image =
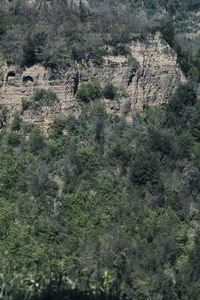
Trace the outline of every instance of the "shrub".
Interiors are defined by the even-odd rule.
[[[20,143],[20,137],[18,133],[14,131],[11,131],[8,136],[7,139],[7,141],[9,145],[14,147],[19,145]]]
[[[23,122],[22,127],[23,132],[26,134],[31,132],[34,127],[34,124],[32,123],[27,122]]]
[[[158,179],[158,169],[160,164],[159,159],[159,155],[153,152],[145,151],[144,149],[142,150],[137,152],[135,157],[131,165],[130,172],[131,178],[134,183],[139,185],[144,184],[148,181],[152,183],[156,183]]]
[[[2,11],[0,11],[0,37],[5,33],[7,24],[7,18],[6,17]]]
[[[188,132],[184,132],[177,138],[179,149],[179,153],[181,156],[182,157],[189,157],[191,153],[191,150],[194,144],[194,137]]]
[[[130,54],[130,52],[125,46],[121,45],[117,46],[115,46],[114,50],[113,48],[113,53],[111,53],[115,56],[121,55],[126,56]]]
[[[139,67],[139,63],[135,57],[131,56],[128,61],[128,65],[132,66],[133,68],[138,69]]]
[[[44,47],[47,37],[46,28],[41,24],[37,24],[34,29],[31,37],[34,47],[35,55],[35,61],[38,62],[42,62],[44,59],[43,47]]]
[[[160,29],[163,37],[168,44],[173,48],[175,45],[175,33],[174,29],[173,20],[170,18],[165,18],[165,19],[161,21],[161,24]]]
[[[166,121],[168,126],[171,126],[184,125],[186,124],[181,124],[185,119],[183,115],[187,113],[186,108],[188,108],[192,106],[196,103],[196,94],[191,84],[185,84],[187,85],[180,86],[177,90],[175,94],[170,100],[166,108]],[[189,120],[189,118],[187,115],[187,120]]]
[[[21,101],[22,107],[22,112],[26,110],[30,107],[30,102],[27,100],[29,99],[27,99],[23,97],[22,97]]]
[[[48,90],[41,89],[37,89],[31,100],[31,104],[30,104],[33,109],[37,109],[43,106],[52,106],[55,102],[59,102],[59,98],[58,100],[56,93],[52,91]]]
[[[104,87],[103,92],[103,96],[107,99],[113,100],[115,99],[117,95],[117,91],[116,87],[114,87],[112,83],[110,83]]]
[[[92,78],[90,82],[83,84],[81,84],[79,89],[78,90],[76,97],[77,99],[82,101],[86,103],[91,102],[89,101],[94,101],[95,99],[99,99],[102,95],[102,89],[100,85],[100,84],[97,79],[93,78]]]
[[[83,46],[78,45],[80,46],[73,45],[70,50],[70,55],[71,59],[76,60],[74,61],[78,61],[80,62],[85,57],[84,48],[81,47]]]
[[[54,132],[54,136],[57,136],[62,135],[63,131],[66,127],[67,120],[65,116],[60,116],[58,117],[54,120],[54,121],[52,125],[52,128]]]
[[[28,35],[24,42],[23,49],[23,56],[22,65],[30,65],[35,63],[36,61],[35,50],[35,46],[33,41],[31,37],[29,36]]]
[[[44,139],[42,135],[41,131],[38,127],[34,127],[29,136],[30,151],[34,153],[38,153],[44,146]]]
[[[20,130],[21,124],[21,120],[18,114],[17,113],[14,117],[14,119],[13,119],[11,127],[13,131],[14,130],[16,131]]]
[[[78,158],[81,168],[83,168],[83,171],[86,167],[86,169],[91,171],[96,169],[98,165],[98,160],[95,154],[93,149],[89,146],[85,147],[82,147],[78,149]]]

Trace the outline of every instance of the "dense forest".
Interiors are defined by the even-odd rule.
[[[125,1],[91,1],[87,7],[80,1],[78,10],[61,1],[48,8],[48,15],[42,4],[39,10],[28,5],[23,1],[14,1],[0,11],[0,42],[1,62],[14,63],[20,68],[36,63],[40,63],[59,72],[71,65],[91,60],[99,66],[107,45],[115,46],[116,55],[127,52],[126,44],[130,39],[143,38],[151,31],[160,29],[164,38],[177,52],[180,65],[188,77],[188,83],[179,87],[167,104],[159,107],[150,107],[145,105],[142,112],[135,111],[132,115],[132,123],[127,123],[124,115],[108,115],[102,96],[112,99],[116,91],[111,84],[103,88],[95,78],[80,86],[76,96],[81,108],[79,116],[59,115],[46,133],[37,126],[23,121],[20,114],[16,114],[11,124],[4,123],[6,111],[1,109],[0,121],[0,298],[5,300],[38,299],[67,300],[80,299],[143,300],[149,299],[162,300],[187,300],[200,299],[200,120],[200,103],[196,94],[196,86],[200,79],[200,50],[189,41],[187,51],[182,46],[184,41],[179,39],[177,16],[197,12],[200,8],[199,0]],[[24,110],[31,106],[35,109],[44,103],[58,101],[55,94],[39,89],[32,98],[21,104]]]
[[[78,118],[61,116],[56,119],[49,131],[49,137],[44,136],[38,127],[23,123],[17,115],[13,122],[11,131],[2,130],[0,138],[0,173],[1,209],[0,213],[1,231],[0,249],[1,257],[1,293],[8,299],[198,299],[200,292],[199,288],[200,276],[199,256],[200,250],[199,218],[200,166],[200,104],[197,100],[193,87],[188,84],[180,87],[166,106],[154,108],[145,107],[142,114],[134,113],[132,125],[127,124],[124,117],[107,115],[102,99],[94,99],[84,104],[82,112]]]

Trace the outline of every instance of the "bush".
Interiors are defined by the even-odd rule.
[[[125,46],[121,45],[117,46],[115,46],[114,50],[113,48],[113,53],[111,53],[115,56],[121,55],[126,56],[130,54],[130,52]]]
[[[158,170],[160,162],[159,161],[159,155],[155,153],[143,150],[140,150],[136,155],[133,161],[132,162],[130,172],[131,179],[134,183],[139,185],[144,184],[146,184],[146,182],[156,183],[158,179],[158,174],[159,174]]]
[[[84,54],[84,49],[81,47],[79,46],[81,45],[77,46],[73,45],[75,46],[71,47],[70,52],[70,56],[73,60],[81,62],[80,61],[85,57]]]
[[[22,107],[22,112],[26,110],[30,107],[30,102],[27,100],[29,99],[27,99],[23,97],[22,97],[21,101]]]
[[[160,29],[163,37],[168,44],[173,48],[175,45],[175,34],[173,22],[171,18],[165,18],[165,19],[161,21],[161,25]]]
[[[18,133],[14,131],[11,131],[8,136],[7,139],[8,145],[12,146],[14,147],[19,145],[20,143],[20,137]]]
[[[131,56],[128,61],[128,65],[132,66],[133,68],[138,69],[140,65],[139,64],[139,63],[135,57]]]
[[[66,127],[67,120],[65,116],[60,116],[56,118],[53,123],[51,128],[52,128],[54,132],[54,136],[57,136],[62,135],[63,131]]]
[[[23,46],[23,56],[22,65],[30,65],[35,63],[36,62],[35,49],[34,43],[30,36],[26,36],[28,37],[26,38]]]
[[[103,90],[103,96],[107,99],[113,100],[115,99],[117,95],[117,91],[116,86],[115,88],[111,82],[110,84],[106,85],[104,89]]]
[[[47,37],[46,28],[41,24],[37,24],[33,31],[33,32],[31,37],[33,42],[35,54],[35,58],[36,62],[42,62],[44,60],[44,56],[43,49],[44,48]]]
[[[29,139],[30,151],[34,153],[38,153],[44,146],[44,139],[42,135],[41,131],[38,127],[34,127],[29,136]]]
[[[77,99],[82,101],[86,103],[88,103],[91,101],[95,101],[93,100],[101,98],[102,94],[102,89],[100,85],[100,84],[97,79],[93,78],[92,78],[90,82],[83,84],[81,84],[79,89],[78,90],[76,97]]]
[[[30,105],[33,109],[37,109],[43,106],[53,106],[54,103],[59,101],[55,92],[48,90],[41,89],[37,89],[31,100],[31,104]]]
[[[189,121],[189,116],[184,116],[187,112],[186,108],[188,108],[192,106],[196,103],[196,94],[191,84],[185,84],[187,85],[180,86],[177,90],[175,94],[170,100],[166,108],[166,122],[168,126],[175,126],[179,125],[184,126],[183,122],[188,121]]]
[[[20,130],[21,126],[21,120],[18,114],[17,113],[14,117],[14,119],[13,119],[11,127],[13,131],[14,130],[16,131]]]
[[[181,156],[182,157],[190,157],[191,151],[194,144],[194,137],[188,132],[184,132],[177,138],[179,149],[179,153]]]
[[[7,19],[3,12],[1,10],[0,13],[0,37],[5,33],[7,25]]]
[[[88,147],[82,147],[78,149],[78,159],[81,167],[84,171],[86,169],[91,171],[96,169],[98,165],[98,161],[94,151],[90,146],[86,146]]]

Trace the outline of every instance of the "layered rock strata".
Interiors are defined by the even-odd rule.
[[[17,67],[4,64],[0,67],[0,104],[7,106],[8,116],[10,119],[15,112],[21,110],[21,99],[25,98],[29,99],[37,89],[42,89],[54,91],[59,99],[59,103],[52,107],[43,107],[39,112],[27,111],[22,115],[23,121],[36,122],[40,125],[47,126],[51,123],[54,117],[59,114],[78,114],[79,110],[79,106],[76,99],[76,93],[81,83],[86,82],[92,77],[97,77],[103,88],[107,83],[111,83],[122,91],[120,99],[114,100],[104,99],[109,112],[118,114],[127,113],[131,116],[131,112],[135,109],[141,110],[143,105],[147,104],[153,106],[163,104],[167,102],[180,84],[187,82],[177,62],[177,56],[175,52],[162,38],[159,32],[149,35],[146,39],[142,40],[132,41],[128,46],[131,56],[115,56],[109,55],[104,57],[102,66],[95,66],[92,62],[87,64],[75,64],[66,71],[61,73],[54,73],[51,69],[46,69],[41,65],[35,65],[25,69],[24,71],[18,71]],[[135,59],[137,60],[138,66],[135,65]]]

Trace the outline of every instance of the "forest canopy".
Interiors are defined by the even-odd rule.
[[[199,269],[199,243],[200,141],[200,106],[192,85],[188,84],[180,87],[166,106],[152,108],[145,105],[143,113],[133,112],[133,124],[128,124],[123,116],[118,117],[107,114],[103,103],[97,93],[95,100],[83,103],[83,110],[79,117],[69,116],[57,116],[46,137],[38,127],[23,122],[17,115],[11,131],[4,128],[0,136],[0,189],[1,197],[0,228],[1,278],[0,287],[5,299],[63,299],[67,297],[72,299],[144,299],[160,297],[160,299],[198,299],[200,274]]]
[[[66,5],[66,1],[38,1],[36,6],[30,6],[26,1],[0,1],[0,63],[14,64],[21,69],[38,63],[58,73],[76,64],[83,66],[92,63],[100,68],[105,54],[129,56],[128,42],[144,38],[147,34],[159,30],[166,41],[178,53],[178,61],[189,82],[180,86],[167,104],[159,107],[144,106],[142,112],[133,111],[128,124],[125,111],[120,116],[108,114],[102,98],[115,101],[121,92],[109,82],[103,89],[95,78],[81,84],[75,92],[80,111],[78,115],[58,115],[45,133],[36,125],[22,120],[22,114],[29,110],[36,114],[43,106],[52,108],[60,101],[54,92],[38,88],[30,99],[22,98],[22,110],[15,113],[9,125],[6,106],[0,103],[0,298],[7,300],[37,300],[109,299],[113,300],[148,299],[182,300],[199,299],[200,289],[200,104],[196,89],[200,79],[200,51],[198,39],[186,39],[189,29],[198,30],[199,0],[150,0],[143,1],[115,0],[81,1],[75,6]],[[130,62],[134,69],[138,69],[138,63],[134,58]]]

